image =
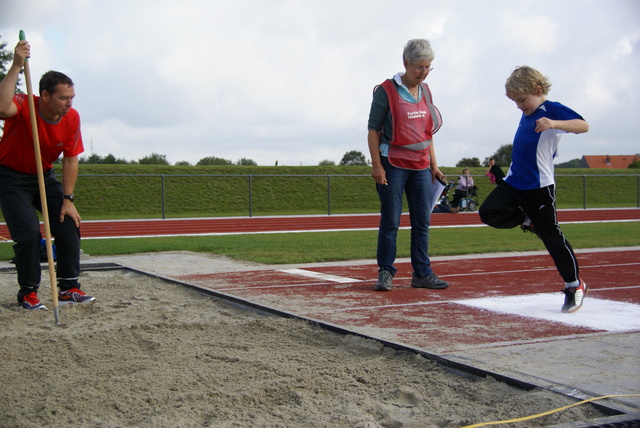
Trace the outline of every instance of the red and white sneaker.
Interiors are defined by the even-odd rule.
[[[583,301],[586,296],[588,289],[587,285],[584,281],[580,279],[580,286],[573,288],[566,288],[562,291],[565,295],[565,299],[564,304],[560,310],[564,313],[571,313],[575,312],[581,308]]]
[[[40,301],[35,291],[26,295],[22,298],[22,302],[20,302],[23,308],[27,310],[48,310]]]
[[[85,303],[92,302],[95,298],[86,294],[78,288],[74,288],[67,290],[59,292],[59,304]]]

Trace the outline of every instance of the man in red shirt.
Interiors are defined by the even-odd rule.
[[[71,106],[75,95],[73,81],[61,72],[49,71],[42,76],[39,87],[39,96],[33,96],[35,106],[51,233],[55,238],[57,261],[57,274],[60,303],[92,302],[94,298],[81,291],[78,281],[80,270],[80,224],[81,218],[76,209],[74,191],[78,173],[78,155],[84,151],[81,134],[79,113]],[[5,119],[4,132],[0,141],[0,206],[14,243],[15,261],[19,286],[18,301],[25,309],[46,309],[38,298],[37,293],[41,278],[40,253],[41,234],[37,210],[42,211],[27,95],[15,93],[19,74],[30,53],[30,47],[27,41],[20,41],[15,49],[13,63],[0,85],[0,119]],[[62,153],[62,183],[55,177],[52,164]]]

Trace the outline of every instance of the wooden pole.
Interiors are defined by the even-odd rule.
[[[46,189],[42,164],[37,122],[37,119],[30,74],[29,58],[26,58],[24,65],[25,79],[26,83],[31,125],[37,170],[39,188],[44,224],[44,230],[51,287],[53,309],[54,313],[55,323],[60,325],[57,283],[54,261],[47,201]],[[24,31],[20,30],[19,38],[22,41],[26,40]]]

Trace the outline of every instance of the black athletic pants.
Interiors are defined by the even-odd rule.
[[[578,263],[573,250],[560,229],[557,221],[555,189],[554,185],[538,189],[528,190],[517,190],[505,182],[502,182],[491,192],[480,207],[479,212],[482,221],[486,224],[495,228],[508,229],[519,226],[524,222],[525,214],[529,217],[553,260],[559,273],[566,283],[578,280]]]
[[[42,236],[40,230],[39,220],[36,210],[41,211],[40,193],[37,175],[24,174],[0,165],[0,205],[14,244],[15,261],[20,289],[18,299],[32,291],[37,291],[41,280],[40,243]],[[57,274],[58,286],[62,291],[78,286],[78,279],[80,272],[80,231],[71,218],[66,216],[63,222],[58,221],[63,199],[63,187],[54,174],[52,169],[44,174],[51,233],[55,239],[57,262]]]

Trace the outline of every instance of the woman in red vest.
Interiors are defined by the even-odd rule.
[[[389,291],[392,286],[392,279],[397,271],[394,265],[396,254],[396,240],[401,218],[403,194],[406,192],[411,222],[411,259],[413,270],[411,287],[441,289],[448,287],[448,283],[437,277],[433,272],[428,254],[429,229],[431,212],[431,187],[434,180],[443,176],[437,165],[432,135],[440,128],[442,121],[439,111],[433,104],[429,88],[424,82],[432,68],[434,53],[428,41],[421,39],[412,39],[405,45],[403,53],[404,73],[399,73],[375,88],[368,123],[368,144],[372,162],[372,176],[375,181],[381,204],[381,218],[378,237],[377,256],[379,276],[374,288],[378,291]]]

